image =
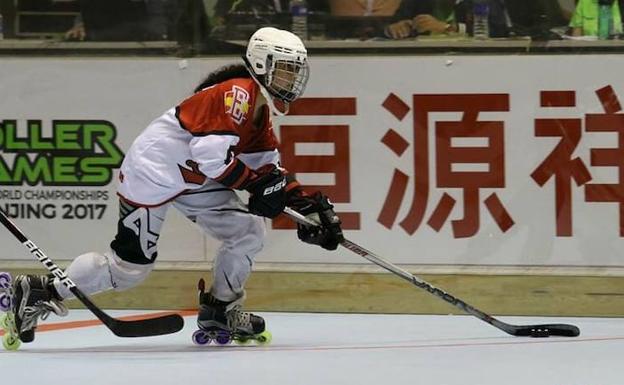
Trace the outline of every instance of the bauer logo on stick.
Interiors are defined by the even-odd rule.
[[[71,288],[75,286],[68,278],[61,269],[52,262],[31,240],[28,240],[23,243],[28,249],[55,277],[59,278],[60,282],[68,288]]]

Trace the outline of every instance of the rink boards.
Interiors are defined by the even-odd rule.
[[[312,75],[305,96],[288,117],[275,119],[275,131],[282,143],[283,162],[310,189],[320,188],[335,201],[348,237],[397,264],[440,280],[449,291],[478,299],[505,313],[536,314],[539,307],[572,314],[565,297],[580,310],[595,314],[609,314],[622,306],[607,306],[622,297],[618,277],[623,276],[621,195],[619,162],[624,152],[619,143],[624,124],[620,105],[622,57],[616,55],[552,56],[462,56],[312,57]],[[117,208],[115,189],[118,166],[131,142],[150,121],[188,95],[205,74],[238,58],[213,59],[135,58],[4,58],[0,64],[2,90],[8,90],[0,101],[3,129],[0,138],[0,205],[51,258],[64,262],[88,250],[106,250],[116,228]],[[292,304],[283,299],[291,292],[306,293],[329,282],[342,289],[326,289],[340,307],[357,311],[392,305],[397,312],[448,312],[424,299],[416,307],[385,297],[393,288],[410,296],[420,293],[370,267],[369,263],[345,250],[334,254],[300,243],[284,221],[269,223],[267,244],[257,263],[258,272],[252,278],[258,308],[306,309],[307,304]],[[159,244],[159,271],[168,282],[185,281],[173,287],[185,294],[199,273],[209,269],[218,244],[171,210]],[[0,232],[3,249],[0,261],[6,268],[35,267],[26,251],[5,232]],[[502,292],[533,293],[537,302],[513,301],[513,309],[507,309],[498,296]],[[371,299],[365,306],[357,296],[340,303],[345,292]],[[117,305],[132,307],[137,299],[130,297]],[[335,305],[311,300],[319,310]],[[550,277],[563,276],[561,289]],[[458,281],[475,279],[470,289]],[[155,293],[162,289],[150,276]]]
[[[464,314],[458,309],[420,289],[410,285],[390,274],[360,273],[262,272],[256,270],[248,280],[246,307],[258,311],[378,313],[441,314]],[[496,315],[581,316],[622,317],[624,305],[624,297],[621,293],[623,282],[622,277],[596,277],[525,275],[434,275],[424,274],[418,276],[488,313]],[[94,297],[96,303],[104,308],[125,309],[197,309],[197,281],[202,277],[210,281],[211,271],[170,271],[156,270],[138,287],[122,292],[111,292],[100,294]],[[70,308],[78,308],[82,305],[75,301],[69,301]],[[19,272],[42,272],[38,270],[19,269]]]

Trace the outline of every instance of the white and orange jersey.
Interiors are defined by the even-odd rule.
[[[127,201],[141,206],[156,206],[171,200],[185,191],[200,188],[210,178],[230,188],[243,188],[250,178],[254,177],[254,170],[271,163],[278,165],[279,159],[278,142],[273,132],[269,109],[264,105],[262,123],[257,127],[253,122],[253,114],[259,91],[259,87],[252,78],[236,78],[209,87],[193,95],[152,122],[136,139],[127,153],[121,167],[119,178],[118,194]]]

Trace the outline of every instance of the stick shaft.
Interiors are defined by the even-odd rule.
[[[577,327],[572,325],[559,324],[519,326],[508,324],[499,320],[441,289],[434,286],[401,268],[384,259],[372,252],[345,238],[341,243],[341,246],[379,266],[420,288],[460,309],[465,312],[474,316],[509,334],[517,336],[526,336],[531,335],[531,330],[545,330],[551,335],[572,336],[576,336],[580,333]],[[287,215],[297,222],[309,226],[320,226],[320,224],[304,216],[291,208],[286,207],[284,211]]]

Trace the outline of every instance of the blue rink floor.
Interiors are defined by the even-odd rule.
[[[505,322],[517,324],[557,322],[573,323],[580,327],[582,336],[575,338],[546,338],[542,339],[511,337],[472,316],[369,315],[337,314],[261,313],[266,319],[274,340],[270,346],[194,346],[191,341],[195,316],[185,316],[186,325],[183,331],[172,335],[146,338],[124,339],[116,337],[102,325],[40,332],[33,344],[25,344],[16,352],[0,351],[0,364],[2,384],[125,385],[195,384],[210,385],[242,384],[265,385],[352,385],[432,385],[620,385],[624,384],[624,319],[499,317]],[[95,318],[88,311],[73,310],[68,318],[50,318],[44,323],[51,324]],[[110,311],[115,316],[146,313],[144,311]]]

